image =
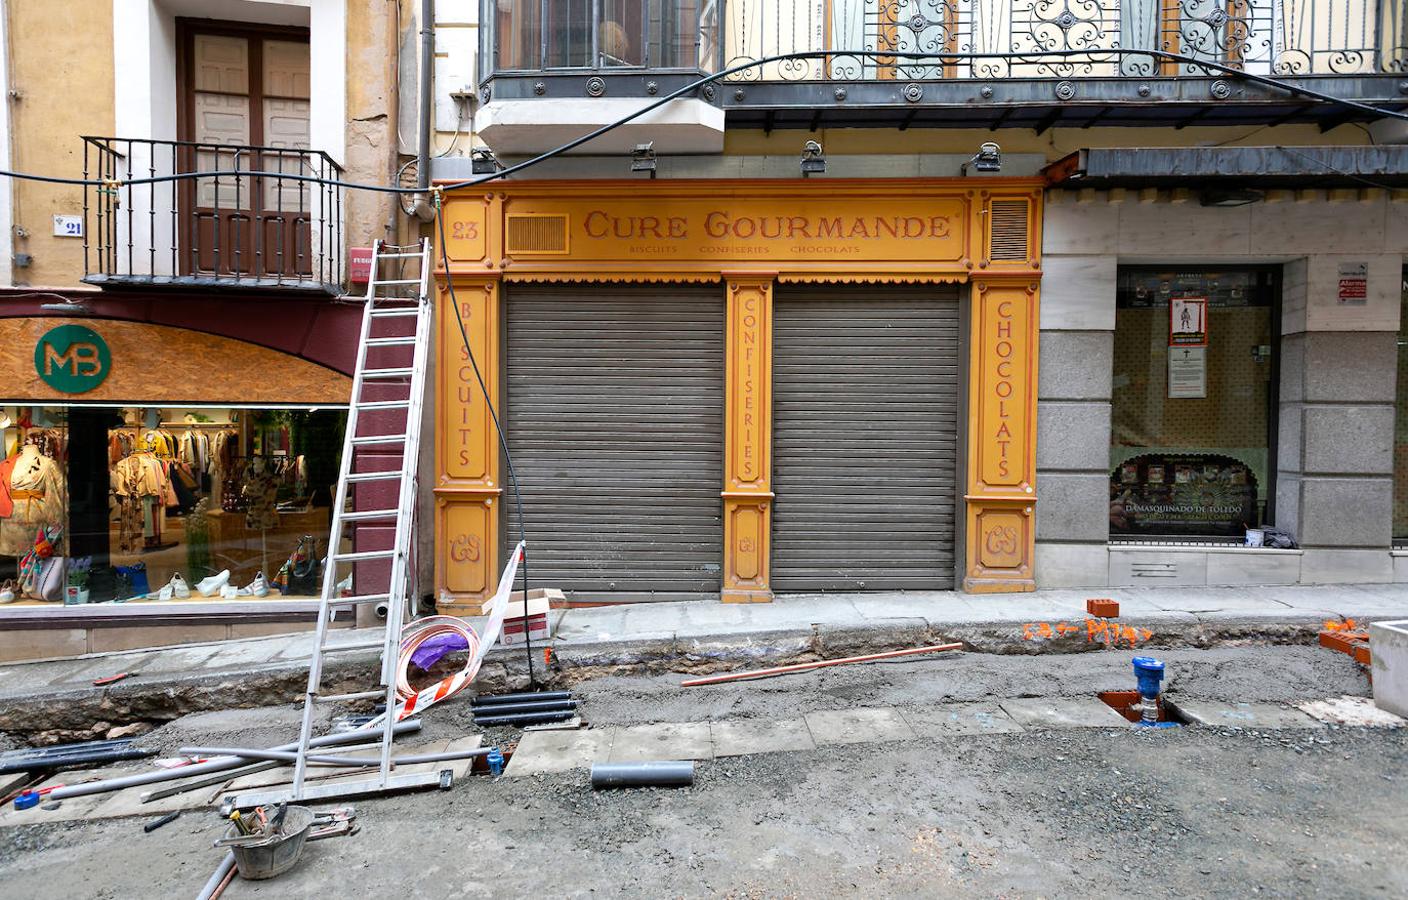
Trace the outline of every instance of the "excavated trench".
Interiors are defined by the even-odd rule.
[[[1314,645],[1318,631],[1317,624],[1220,624],[1151,633],[1130,644],[1115,628],[1094,636],[1086,626],[1044,634],[1031,628],[931,628],[917,619],[913,625],[847,629],[814,628],[810,634],[747,635],[720,641],[660,641],[561,647],[553,650],[550,665],[535,655],[537,685],[551,689],[568,688],[599,678],[664,674],[699,675],[804,662],[949,642],[962,642],[965,652],[1008,656],[1268,646]],[[134,677],[103,688],[85,686],[8,699],[0,707],[0,730],[13,744],[35,746],[136,735],[190,713],[295,703],[306,687],[306,664],[291,663],[257,670],[173,675],[151,680]],[[522,651],[495,651],[482,668],[475,687],[482,692],[527,689],[529,672]],[[328,668],[324,690],[330,693],[365,690],[374,657],[347,655]]]

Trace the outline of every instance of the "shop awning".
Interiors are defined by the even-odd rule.
[[[1062,188],[1161,187],[1214,188],[1331,188],[1408,187],[1408,145],[1298,146],[1082,149],[1042,169],[1049,185]]]

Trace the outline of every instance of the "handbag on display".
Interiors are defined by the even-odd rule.
[[[321,562],[316,555],[316,541],[312,535],[304,535],[291,555],[280,568],[272,583],[283,595],[292,594],[314,595],[320,593],[321,579]]]
[[[49,526],[40,529],[37,533],[34,547],[20,560],[18,569],[20,594],[35,599],[53,602],[62,600],[65,581],[65,570],[64,559],[53,555],[55,545],[59,542],[62,531],[61,526]]]

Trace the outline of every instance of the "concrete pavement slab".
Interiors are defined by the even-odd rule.
[[[804,720],[799,718],[786,720],[740,719],[710,722],[715,758],[722,757],[815,749],[815,744]]]
[[[901,709],[901,715],[919,737],[935,737],[960,735],[1016,733],[1023,730],[998,704],[982,703],[965,703],[926,707]]]
[[[1013,699],[1001,701],[1000,706],[1016,723],[1027,728],[1120,727],[1129,727],[1130,723],[1114,710],[1095,697],[1078,697],[1074,698],[1039,699]]]
[[[616,730],[615,728],[568,731],[537,731],[524,733],[505,771],[505,775],[513,777],[559,772],[590,767],[592,763],[606,761],[609,757]]]
[[[1408,720],[1377,707],[1372,698],[1351,696],[1308,701],[1294,704],[1300,709],[1318,720],[1331,724],[1365,727],[1380,727],[1397,728],[1408,726]]]
[[[682,760],[708,760],[713,758],[714,752],[709,722],[689,723],[659,723],[627,727],[618,729],[610,750],[608,762],[630,762]]]
[[[1250,729],[1323,728],[1325,724],[1297,709],[1273,703],[1228,702],[1204,700],[1191,700],[1176,699],[1174,704],[1192,724]]]
[[[916,735],[896,708],[862,708],[849,710],[817,711],[807,713],[804,718],[817,747],[829,745],[914,740]]]

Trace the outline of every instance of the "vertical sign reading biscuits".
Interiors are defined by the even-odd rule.
[[[974,592],[1033,590],[1037,347],[1037,283],[1022,279],[1001,278],[976,282],[972,294],[969,459],[967,493],[967,572],[963,587]]]
[[[478,614],[478,605],[491,594],[497,580],[499,461],[497,437],[479,376],[491,397],[498,397],[499,369],[499,283],[497,278],[457,278],[453,305],[447,288],[442,285],[439,292],[436,382],[437,410],[435,436],[437,482],[434,488],[436,503],[436,580],[441,608],[453,613],[459,604],[469,607],[462,611]],[[465,347],[465,335],[474,357]]]
[[[771,404],[772,276],[753,273],[733,279],[727,275],[725,476],[723,493],[725,539],[722,596],[724,602],[764,602],[771,599],[768,576],[771,502]]]

